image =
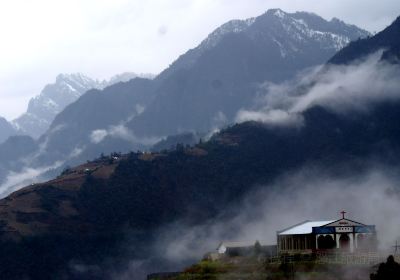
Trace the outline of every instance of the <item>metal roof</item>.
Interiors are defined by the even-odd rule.
[[[286,235],[305,234],[311,234],[312,232],[312,228],[314,227],[318,227],[329,224],[335,222],[335,220],[329,220],[327,221],[306,221],[299,224],[286,229],[282,231],[278,232],[278,235]]]

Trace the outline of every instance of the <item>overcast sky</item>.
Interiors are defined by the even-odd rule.
[[[95,78],[103,79],[125,71],[141,73],[158,73],[169,65],[181,54],[200,43],[211,31],[230,19],[243,19],[260,15],[270,8],[280,8],[288,12],[301,11],[310,11],[318,14],[327,19],[335,17],[371,31],[379,31],[392,22],[400,13],[400,0],[213,0],[23,0],[0,0],[0,115],[12,120],[26,109],[29,98],[38,94],[44,85],[53,81],[58,73],[66,73],[81,72]]]

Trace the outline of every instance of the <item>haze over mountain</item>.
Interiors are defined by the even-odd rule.
[[[13,135],[17,134],[15,127],[4,118],[0,117],[0,144],[6,140],[9,137]]]
[[[289,126],[278,128],[252,122],[247,122],[227,129],[216,135],[208,142],[189,148],[178,147],[176,151],[149,154],[133,153],[124,156],[116,155],[108,156],[68,170],[56,179],[20,190],[0,201],[0,229],[3,249],[0,258],[6,265],[0,266],[0,271],[11,279],[29,275],[35,279],[44,275],[55,277],[63,275],[80,279],[102,279],[110,277],[117,269],[128,270],[137,277],[144,277],[143,273],[158,271],[172,262],[176,270],[175,254],[168,249],[179,251],[181,247],[172,249],[167,242],[171,236],[163,237],[164,229],[170,227],[179,232],[179,237],[172,246],[183,242],[182,252],[194,247],[204,251],[213,249],[218,240],[207,239],[208,232],[200,232],[216,219],[234,219],[244,198],[258,190],[256,186],[266,186],[262,190],[267,199],[274,189],[268,189],[277,178],[305,166],[318,166],[325,172],[332,172],[336,178],[346,178],[370,172],[369,160],[373,159],[383,165],[399,165],[400,145],[399,124],[390,120],[400,117],[400,102],[379,106],[362,117],[342,116],[321,107],[314,107],[304,112],[305,127],[298,129]],[[234,236],[232,228],[225,228],[221,225],[216,238],[228,238]],[[285,193],[293,194],[293,189],[287,189],[278,184],[280,198],[290,200]],[[191,232],[196,232],[209,243],[202,246],[202,241],[190,239]],[[40,253],[47,266],[42,268],[34,256]],[[372,195],[376,198],[379,190],[374,189]],[[302,188],[301,184],[295,184],[295,189]],[[188,256],[184,264],[193,260]],[[271,237],[275,232],[268,227]],[[83,266],[96,269],[78,269]],[[390,188],[391,193],[400,191]],[[319,189],[325,187],[320,181]],[[239,224],[245,232],[244,224]],[[18,266],[21,262],[27,266]]]
[[[163,131],[178,131],[190,122],[182,119],[196,115],[196,104],[202,104],[200,89],[212,110],[197,113],[198,118],[208,118],[220,110],[228,122],[232,119],[244,122],[224,129],[205,142],[192,147],[177,146],[176,150],[150,153],[113,154],[64,171],[59,177],[47,182],[27,187],[14,193],[0,201],[1,274],[11,279],[42,278],[108,279],[120,275],[114,271],[120,269],[130,277],[137,277],[140,273],[158,270],[178,256],[188,261],[192,247],[205,249],[204,244],[213,245],[209,236],[220,238],[237,237],[238,228],[234,221],[240,220],[239,225],[246,229],[259,225],[257,219],[282,204],[285,209],[316,177],[318,185],[287,216],[293,215],[303,206],[315,203],[336,208],[342,201],[338,199],[334,206],[331,199],[344,192],[347,207],[359,208],[360,215],[369,214],[379,226],[394,225],[394,230],[386,233],[387,241],[398,238],[399,217],[395,211],[399,206],[398,170],[400,165],[400,123],[394,120],[400,119],[400,70],[397,45],[398,37],[392,38],[391,34],[398,34],[400,27],[397,19],[392,25],[375,36],[349,45],[340,52],[325,67],[299,76],[290,82],[284,80],[294,77],[298,70],[282,68],[269,76],[269,64],[263,64],[265,42],[273,47],[273,40],[258,38],[255,44],[245,31],[227,33],[215,46],[179,68],[173,65],[153,81],[138,78],[100,90],[91,90],[57,116],[50,129],[38,142],[45,154],[40,152],[33,159],[48,163],[66,157],[82,157],[90,148],[98,147],[104,151],[115,147],[130,148],[125,143],[150,143],[154,139],[142,137],[155,134],[155,125],[145,131],[126,129],[137,127],[152,107],[158,108]],[[257,19],[244,22],[251,28],[259,21],[285,22],[281,10],[272,10]],[[255,201],[262,206],[244,214],[247,199],[262,193]],[[161,120],[170,116],[155,105],[163,99],[171,117],[171,125]],[[211,107],[213,103],[233,105],[232,116],[220,108]],[[313,176],[305,172],[300,183],[295,174],[304,168],[309,169]],[[281,62],[285,59],[277,47],[274,58]],[[264,221],[268,230],[275,236],[275,226]],[[192,121],[193,130],[203,127],[201,121]],[[282,183],[282,177],[289,176],[291,188]],[[280,200],[272,204],[277,189]],[[309,14],[305,14],[308,21],[307,26],[313,25]],[[360,185],[347,193],[350,184]],[[266,80],[270,82],[265,86],[254,86]],[[172,106],[186,95],[179,107]],[[298,53],[300,62],[303,52],[292,52],[293,57]],[[215,76],[221,82],[212,87]],[[244,102],[235,104],[235,96]],[[324,172],[332,175],[320,179]],[[192,115],[188,114],[185,106],[190,107]],[[261,108],[254,107],[255,96],[258,104]],[[170,104],[167,97],[176,98]],[[375,207],[366,206],[372,200]],[[95,99],[96,110],[91,108]],[[384,219],[379,207],[383,207]],[[237,86],[243,91],[234,91]],[[318,214],[315,210],[306,213]],[[377,40],[385,37],[391,40]]]
[[[20,134],[28,135],[34,138],[38,138],[47,130],[57,114],[64,110],[65,107],[78,99],[82,94],[91,89],[102,89],[113,84],[120,82],[125,82],[136,77],[141,76],[152,78],[152,75],[148,74],[138,74],[127,72],[111,77],[107,82],[106,80],[100,81],[88,77],[81,73],[69,74],[61,74],[57,76],[55,83],[46,85],[40,94],[30,100],[26,113],[14,120],[12,122]]]
[[[103,152],[125,151],[147,148],[163,137],[179,133],[192,132],[208,133],[220,127],[233,122],[238,110],[252,103],[257,94],[260,85],[267,81],[279,82],[292,78],[300,71],[325,62],[338,50],[353,40],[370,35],[366,31],[334,19],[327,21],[314,14],[302,12],[290,14],[275,8],[258,17],[242,21],[236,20],[227,23],[213,32],[196,48],[179,57],[172,65],[153,80],[135,79],[127,83],[109,87],[102,91],[90,91],[57,115],[49,130],[37,141],[43,148],[34,162],[38,166],[68,159],[73,155],[73,164],[95,157]]]
[[[22,115],[13,121],[16,126],[21,132],[34,138],[37,138],[46,131],[56,115],[62,111],[65,107],[76,100],[89,89],[96,88],[100,86],[98,82],[82,74],[78,73],[69,75],[63,74],[58,75],[54,84],[46,85],[40,94],[29,101],[27,112]]]
[[[232,122],[237,111],[254,99],[260,84],[267,81],[278,82],[293,78],[296,73],[307,68],[323,63],[352,40],[368,36],[369,33],[354,26],[346,24],[336,19],[328,21],[314,14],[302,12],[291,14],[278,9],[268,11],[259,17],[242,21],[231,21],[222,26],[209,35],[199,46],[183,55],[169,68],[162,73],[156,79],[164,82],[158,89],[157,97],[142,114],[127,124],[136,134],[150,136],[162,136],[179,133],[183,131],[208,131],[225,124]]]

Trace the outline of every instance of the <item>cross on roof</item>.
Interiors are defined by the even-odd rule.
[[[343,210],[344,211],[339,212],[342,214],[342,219],[345,219],[345,215],[347,212]]]

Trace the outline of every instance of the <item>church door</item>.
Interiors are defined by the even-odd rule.
[[[329,235],[325,237],[325,245],[327,249],[331,249],[335,248],[336,244],[336,243],[332,237],[332,236]]]
[[[325,241],[325,237],[322,235],[320,235],[317,240],[318,248],[319,249],[326,249]]]
[[[346,234],[341,234],[340,238],[339,239],[339,244],[341,249],[345,250],[349,250],[350,248],[350,239],[348,235]]]

